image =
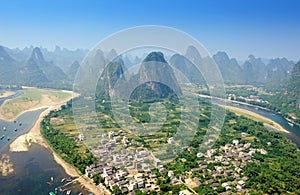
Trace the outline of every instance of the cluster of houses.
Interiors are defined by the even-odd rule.
[[[248,177],[242,177],[245,167],[247,162],[258,162],[258,160],[252,158],[253,154],[258,152],[264,155],[267,154],[267,151],[263,149],[259,149],[251,148],[251,143],[247,143],[243,144],[237,140],[233,140],[232,144],[227,144],[217,149],[211,149],[204,153],[198,153],[196,156],[202,160],[198,160],[199,168],[195,168],[190,170],[189,174],[198,173],[201,169],[203,173],[199,177],[194,177],[193,180],[195,186],[209,185],[216,190],[220,185],[227,190],[221,194],[226,194],[230,191],[234,190],[236,192],[247,193],[247,189],[244,189],[245,182],[248,180]],[[211,163],[215,164],[214,169],[209,169],[208,166]],[[224,180],[229,179],[226,181]]]
[[[122,192],[122,194],[129,194],[133,192],[138,189],[142,191],[154,191],[159,192],[160,190],[159,186],[157,184],[157,176],[150,170],[147,172],[143,172],[143,173],[135,171],[132,171],[124,169],[116,169],[106,163],[101,162],[101,163],[94,164],[90,166],[89,166],[85,169],[85,173],[88,177],[92,177],[96,174],[99,173],[104,180],[104,183],[106,187],[112,190],[114,189],[114,186],[118,186],[119,188]]]
[[[134,170],[136,169],[146,171],[146,172],[150,170],[150,166],[159,166],[158,160],[153,157],[151,152],[146,149],[142,147],[137,146],[135,140],[131,138],[131,140],[126,137],[124,132],[121,130],[117,133],[112,131],[106,134],[100,135],[100,143],[98,147],[91,149],[92,152],[98,157],[100,161],[108,164],[117,168],[117,169],[126,168],[130,170]],[[79,137],[80,140],[83,140],[82,137]]]
[[[98,154],[99,159],[99,163],[86,167],[85,172],[87,176],[91,178],[98,173],[104,179],[104,183],[107,188],[113,190],[117,185],[123,194],[133,194],[135,190],[148,191],[154,191],[159,192],[161,188],[157,184],[157,176],[152,172],[151,168],[155,167],[161,173],[166,173],[170,177],[172,185],[184,184],[191,189],[199,186],[210,185],[214,190],[222,186],[225,191],[221,194],[226,194],[233,191],[244,193],[248,192],[244,186],[248,178],[242,175],[247,162],[257,162],[259,161],[251,157],[256,153],[267,154],[267,150],[252,148],[250,143],[239,143],[239,140],[233,140],[231,144],[227,144],[216,149],[210,149],[203,153],[197,153],[198,163],[199,167],[191,169],[187,172],[176,177],[172,170],[168,170],[161,164],[160,160],[156,158],[146,149],[137,145],[133,146],[132,140],[128,139],[122,130],[117,133],[111,132],[101,135],[101,145],[93,150],[94,154]],[[167,143],[173,144],[174,138],[169,138]],[[188,194],[191,192],[185,189],[181,194]],[[186,159],[183,158],[180,160],[185,163]],[[242,138],[248,135],[243,133]],[[81,140],[86,139],[80,135]]]
[[[269,103],[269,102],[262,99],[259,96],[255,95],[250,95],[247,97],[242,96],[238,96],[235,94],[228,94],[227,97],[228,100],[235,100],[240,99],[241,101],[241,99],[247,102],[252,102],[256,101],[254,102],[265,103]],[[249,87],[245,90],[252,91],[256,91],[260,93],[265,93],[265,91],[261,88],[253,87]]]
[[[155,191],[159,192],[159,187],[156,183],[157,177],[151,170],[151,167],[155,167],[159,169],[163,168],[159,159],[153,157],[151,152],[144,148],[143,147],[133,146],[135,143],[133,139],[130,140],[126,137],[124,132],[121,130],[117,133],[112,131],[101,135],[101,140],[100,146],[91,150],[99,157],[99,163],[86,167],[85,172],[86,175],[91,178],[98,173],[104,179],[104,183],[106,187],[112,190],[116,184],[124,194],[133,192],[137,189],[144,191]],[[85,139],[79,134],[80,141]],[[144,172],[142,173],[138,173],[137,170]]]

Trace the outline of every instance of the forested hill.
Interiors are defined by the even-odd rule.
[[[300,60],[293,68],[291,75],[291,78],[289,79],[287,87],[285,93],[282,94],[282,105],[284,110],[287,110],[289,117],[293,119],[298,123],[300,123]]]
[[[296,64],[295,64],[291,72],[291,76],[286,86],[282,91],[283,92],[270,96],[265,96],[265,98],[264,99],[269,101],[269,103],[267,107],[271,109],[281,113],[284,117],[288,118],[299,124],[300,122],[300,61]]]

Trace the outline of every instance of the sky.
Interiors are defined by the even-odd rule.
[[[6,46],[10,48],[23,48],[27,46],[40,46],[53,50],[56,45],[70,49],[84,48],[91,49],[101,40],[115,32],[128,28],[143,25],[161,25],[175,28],[185,32],[197,39],[212,55],[218,51],[226,51],[231,56],[243,61],[250,54],[264,58],[286,57],[293,60],[300,60],[300,0],[294,0],[177,0],[51,0],[0,0],[0,45]]]

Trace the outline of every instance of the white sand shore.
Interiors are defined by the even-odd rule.
[[[239,112],[243,113],[247,115],[253,116],[253,117],[261,119],[268,122],[269,123],[264,123],[265,126],[268,126],[274,128],[279,131],[282,132],[289,134],[290,132],[284,128],[279,124],[272,120],[268,118],[251,111],[245,109],[239,108],[232,106],[217,104],[220,106],[224,107],[229,110],[233,112]],[[199,97],[209,98],[213,98],[218,100],[226,102],[227,101],[239,104],[242,104],[254,107],[259,107],[257,108],[268,110],[268,109],[246,103],[242,102],[228,100],[216,97],[209,96],[205,95],[199,94]]]
[[[43,112],[41,113],[38,119],[34,125],[30,130],[28,133],[22,135],[17,138],[10,144],[9,149],[12,152],[21,152],[28,151],[31,145],[34,144],[38,144],[52,151],[54,159],[58,164],[62,166],[66,173],[71,176],[78,177],[79,177],[77,180],[81,185],[95,194],[111,194],[104,187],[96,186],[92,181],[92,180],[83,176],[80,177],[80,174],[78,170],[69,164],[67,163],[54,151],[52,149],[44,139],[40,131],[40,124],[43,119],[51,110],[55,110],[60,109],[62,105],[63,105],[73,97],[75,97],[79,95],[72,92],[69,93],[73,93],[73,96],[60,102],[53,103],[52,105],[43,106],[35,109],[48,108]]]
[[[248,110],[235,107],[231,106],[228,106],[220,105],[233,112],[237,111],[238,112],[243,113],[247,115],[253,116],[253,117],[261,119],[268,122],[269,123],[264,123],[264,125],[274,128],[279,131],[282,132],[286,133],[290,133],[289,131],[284,128],[279,124],[272,120],[268,118],[258,114],[254,112],[252,112]]]
[[[0,98],[2,98],[10,96],[15,94],[17,92],[11,91],[4,91],[0,96]]]

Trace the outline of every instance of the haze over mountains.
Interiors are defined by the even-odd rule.
[[[0,46],[0,84],[14,84],[34,86],[44,86],[62,88],[70,88],[74,78],[82,60],[89,51],[80,49],[73,51],[56,47],[52,53],[46,49],[36,48],[12,49]],[[263,59],[250,55],[244,63],[239,64],[235,58],[231,58],[224,52],[219,52],[212,56],[219,68],[224,80],[225,84],[247,84],[262,85],[266,87],[270,90],[277,90],[285,86],[291,75],[291,72],[295,63],[285,58],[270,59],[266,64]],[[199,72],[194,66],[186,57],[199,64],[204,64],[206,59],[201,56],[192,46],[187,49],[185,56],[177,54],[170,56],[169,64],[177,69],[187,76],[190,81],[198,83],[203,83],[204,79],[200,76]],[[108,63],[108,59],[118,56],[116,50],[106,51],[95,50],[93,56],[89,63],[95,65],[93,69],[89,70],[88,75],[92,74],[99,69],[99,65],[103,67]],[[135,64],[141,63],[144,57],[130,56],[122,56],[122,61],[125,67],[130,67]]]

